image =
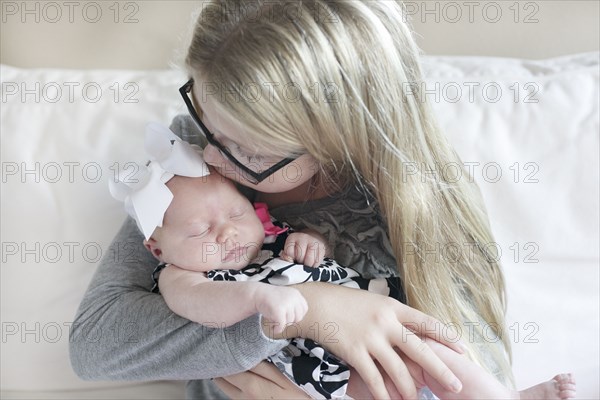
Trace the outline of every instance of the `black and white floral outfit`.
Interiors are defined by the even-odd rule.
[[[216,281],[262,282],[281,286],[320,281],[366,290],[393,297],[400,301],[404,301],[399,279],[394,277],[389,278],[369,279],[362,278],[355,270],[340,265],[330,258],[325,258],[319,267],[310,267],[286,261],[278,257],[284,247],[287,236],[294,231],[287,224],[271,219],[272,223],[279,228],[279,234],[267,236],[260,252],[251,264],[239,270],[211,270],[206,273],[207,278]],[[349,398],[346,394],[350,372],[348,366],[313,340],[300,338],[290,339],[290,344],[268,358],[281,372],[314,399],[334,399]],[[152,272],[155,285],[154,292],[158,287],[158,274],[167,265],[161,264]],[[324,340],[335,335],[335,325],[331,325],[331,329],[324,328]]]

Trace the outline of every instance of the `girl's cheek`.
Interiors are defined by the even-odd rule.
[[[203,157],[205,162],[216,169],[218,173],[227,178],[240,183],[245,186],[254,187],[254,185],[242,177],[238,167],[234,165],[215,147],[211,145],[207,145],[203,152]]]
[[[292,163],[265,179],[264,181],[253,187],[255,190],[266,193],[278,193],[287,192],[307,184],[307,182],[316,174],[316,169],[309,165]]]

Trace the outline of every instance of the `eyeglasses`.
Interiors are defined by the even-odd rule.
[[[244,178],[253,184],[257,184],[264,180],[271,175],[297,158],[286,158],[280,161],[269,168],[261,172],[253,170],[246,164],[251,164],[253,156],[246,156],[248,159],[247,163],[243,163],[233,155],[229,148],[220,143],[215,137],[207,128],[203,123],[196,111],[190,94],[194,83],[194,79],[190,79],[187,83],[182,86],[179,91],[185,103],[192,118],[204,134],[209,144],[215,147],[237,167],[245,174]],[[253,163],[256,169],[262,169],[260,163]]]

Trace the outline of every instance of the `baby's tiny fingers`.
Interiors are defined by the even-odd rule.
[[[291,255],[285,252],[285,250],[280,253],[280,258],[287,262],[293,263],[294,261],[293,255]]]
[[[304,253],[303,249],[301,245],[297,243],[295,243],[294,250],[294,260],[299,263],[302,263],[303,265],[304,257]]]
[[[277,333],[282,333],[285,328],[287,321],[287,314],[284,310],[280,310],[277,314],[276,318],[274,320],[276,324],[275,331]]]
[[[304,304],[301,303],[297,306],[295,314],[296,317],[294,322],[299,322],[303,319],[306,314],[308,310],[308,307]]]
[[[308,250],[307,248],[307,252],[303,261],[303,264],[307,266],[314,267],[318,266],[317,262],[316,264],[316,259],[313,251],[309,248]]]
[[[314,242],[310,244],[308,251],[311,256],[309,265],[315,268],[319,266],[322,262],[324,258],[325,252],[325,246],[318,242]]]

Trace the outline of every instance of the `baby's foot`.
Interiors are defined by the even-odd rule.
[[[572,374],[568,373],[569,374],[562,374],[556,375],[551,381],[544,382],[519,392],[520,398],[522,400],[562,400],[574,398],[576,393],[576,384]]]

